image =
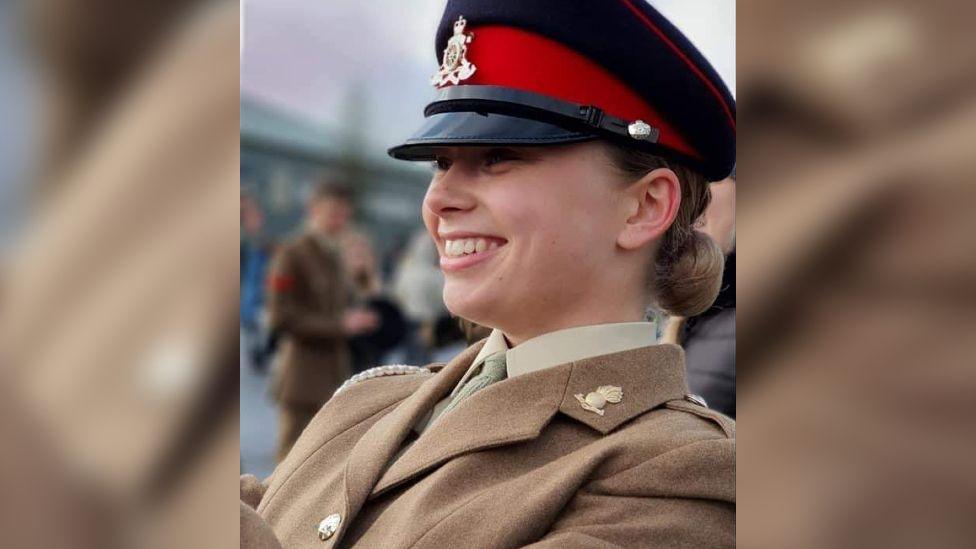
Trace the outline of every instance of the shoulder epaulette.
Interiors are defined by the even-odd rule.
[[[386,376],[425,373],[431,373],[431,370],[425,367],[421,367],[405,365],[386,365],[369,369],[354,375],[342,384],[333,395],[333,397],[352,385],[369,379]]]
[[[728,437],[735,438],[735,421],[728,417],[716,411],[709,409],[705,401],[701,396],[692,394],[686,394],[684,399],[671,400],[666,403],[666,407],[673,410],[678,410],[691,413],[716,424],[724,433]]]

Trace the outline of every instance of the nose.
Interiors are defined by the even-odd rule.
[[[424,200],[424,208],[430,213],[441,218],[469,211],[475,207],[476,202],[468,187],[465,183],[465,179],[461,170],[452,167],[445,172],[435,176],[427,190]]]

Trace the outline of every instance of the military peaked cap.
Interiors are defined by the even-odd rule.
[[[735,165],[735,102],[726,86],[707,60],[675,26],[644,0],[449,0],[436,34],[436,52],[441,65],[432,78],[438,96],[425,108],[425,123],[415,135],[389,151],[393,157],[408,160],[430,160],[435,147],[470,145],[544,145],[576,142],[602,138],[627,147],[646,150],[688,165],[714,181],[727,177]]]

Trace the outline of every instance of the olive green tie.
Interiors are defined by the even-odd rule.
[[[452,410],[462,401],[476,392],[490,385],[506,378],[506,355],[505,350],[491,355],[485,359],[480,373],[467,381],[451,401],[441,414],[442,416]]]

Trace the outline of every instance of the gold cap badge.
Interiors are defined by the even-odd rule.
[[[436,88],[450,83],[455,85],[473,75],[477,68],[466,59],[467,46],[473,39],[473,33],[465,33],[466,20],[461,16],[454,24],[454,34],[448,41],[442,57],[442,63],[437,73],[432,76],[431,82]]]
[[[619,403],[622,399],[623,394],[622,388],[608,385],[599,387],[594,391],[587,394],[588,395],[578,394],[574,395],[583,409],[596,413],[602,416],[604,415],[604,406],[608,403]]]

